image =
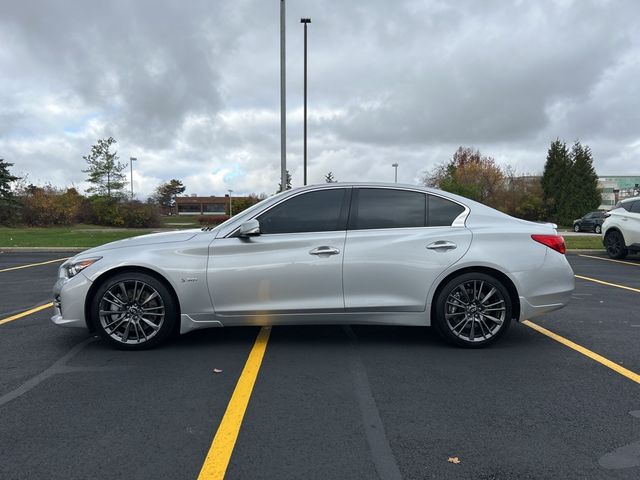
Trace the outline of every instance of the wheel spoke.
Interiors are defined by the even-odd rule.
[[[160,327],[149,320],[145,318],[141,318],[141,320],[147,324],[149,326],[155,331],[159,330]]]
[[[157,297],[158,295],[158,294],[154,289],[153,292],[147,297],[145,301],[141,303],[141,305],[145,305],[147,303],[151,300]]]
[[[130,300],[125,287],[124,282],[120,282],[119,285],[121,291],[123,295],[125,301],[129,301]]]
[[[113,299],[113,301],[110,300],[105,297],[103,297],[103,299],[110,302],[122,307],[124,306],[124,302],[122,302],[122,300],[110,291],[105,292],[110,295]]]
[[[480,315],[498,324],[502,324],[503,322],[503,320],[497,318],[489,315],[483,314],[485,313],[480,313]]]
[[[122,340],[125,344],[128,339],[129,333],[130,332],[131,320],[128,320],[128,322],[125,328],[125,330],[122,336]]]
[[[489,292],[480,302],[482,304],[483,304],[497,291],[495,287],[492,286],[491,290]]]

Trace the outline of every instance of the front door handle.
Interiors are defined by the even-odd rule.
[[[309,251],[309,254],[314,255],[335,255],[340,253],[340,250],[334,247],[328,246],[320,246]]]
[[[426,246],[427,249],[439,251],[444,251],[451,250],[457,248],[457,246],[455,243],[446,241],[436,241]]]

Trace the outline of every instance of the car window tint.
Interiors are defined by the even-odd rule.
[[[464,207],[456,203],[437,196],[429,195],[428,206],[428,226],[450,226],[457,217],[464,211]]]
[[[357,190],[357,206],[350,219],[350,229],[369,229],[388,228],[425,227],[426,201],[426,195],[418,192],[390,189],[361,188]]]
[[[274,207],[258,217],[261,233],[268,234],[310,232],[345,230],[345,222],[341,213],[346,189],[332,189],[306,193],[293,197]]]
[[[627,211],[631,211],[632,206],[634,202],[625,202],[621,204],[622,208],[626,210]]]
[[[630,212],[635,213],[640,213],[640,201],[635,201],[631,207]]]

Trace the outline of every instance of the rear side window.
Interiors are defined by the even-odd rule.
[[[620,206],[627,211],[632,211],[632,207],[635,202],[623,202],[625,203],[621,203]]]
[[[464,207],[456,203],[437,196],[428,195],[428,225],[432,227],[435,226],[450,226],[457,217],[464,211]]]
[[[640,201],[635,201],[631,207],[631,208],[629,211],[633,213],[640,213]]]
[[[258,217],[261,233],[268,234],[314,232],[344,230],[346,226],[346,213],[343,208],[346,189],[331,189],[305,193],[287,200],[266,212]]]
[[[371,229],[417,227],[424,227],[426,216],[426,197],[424,193],[391,189],[359,188],[354,190],[355,202],[350,215],[349,229]]]

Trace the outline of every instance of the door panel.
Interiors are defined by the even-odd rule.
[[[470,246],[472,235],[468,229],[457,227],[425,227],[421,228],[403,228],[372,230],[348,230],[344,256],[343,278],[345,297],[345,307],[347,311],[377,310],[390,311],[425,311],[427,294],[433,282],[443,271],[462,257]]]
[[[248,239],[234,238],[217,239],[211,244],[208,271],[208,283],[216,315],[273,313],[344,312],[344,303],[342,277],[342,264],[346,231],[332,232],[297,233],[255,236]]]

